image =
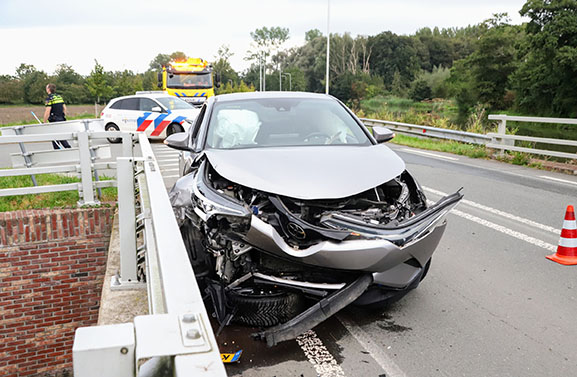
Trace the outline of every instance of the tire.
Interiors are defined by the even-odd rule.
[[[105,127],[105,131],[120,131],[119,127],[116,124],[112,123],[108,123]],[[120,138],[107,138],[107,139],[109,142],[110,143],[116,144],[121,142],[123,140]]]
[[[246,290],[232,291],[227,293],[227,298],[230,304],[236,307],[237,311],[233,319],[234,322],[253,327],[269,327],[286,322],[297,315],[305,309],[305,301],[303,296],[292,292],[282,291],[275,291],[271,292],[269,288],[263,287],[268,291],[264,292],[256,291],[256,289],[250,288]]]
[[[181,132],[185,132],[184,131],[183,127],[179,124],[175,123],[171,123],[167,129],[166,133],[167,137],[175,133]]]
[[[207,252],[202,242],[202,235],[198,229],[197,229],[187,220],[180,228],[181,235],[186,248],[189,260],[197,277],[205,276],[211,273],[214,269],[213,257]]]

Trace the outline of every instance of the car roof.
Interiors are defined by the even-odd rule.
[[[219,95],[215,97],[215,102],[224,102],[240,100],[253,99],[263,99],[280,98],[287,99],[285,98],[304,99],[334,99],[334,97],[326,94],[317,93],[301,92],[269,91],[267,92],[246,92],[226,94]]]
[[[123,99],[138,97],[153,98],[163,98],[161,97],[179,98],[166,93],[143,93],[141,94],[137,94],[124,96],[118,97],[111,99],[111,101],[115,101]]]

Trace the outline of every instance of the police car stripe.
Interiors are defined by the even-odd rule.
[[[180,97],[180,94],[177,92],[175,92],[175,95],[178,97]]]
[[[206,96],[206,92],[203,92],[201,95],[201,97],[205,97]]]
[[[182,92],[181,95],[182,97],[186,97],[186,93],[184,92]]]
[[[169,120],[164,120],[166,121],[162,121],[158,126],[156,126],[154,130],[151,134],[151,136],[159,136],[170,123],[173,123]]]
[[[182,124],[186,118],[187,117],[181,116],[177,116],[179,117],[175,118],[173,122],[175,123]]]
[[[145,119],[152,114],[150,113],[152,112],[145,112],[142,116],[137,119],[137,131],[145,131],[147,127],[151,124],[152,120],[153,119],[147,120]]]

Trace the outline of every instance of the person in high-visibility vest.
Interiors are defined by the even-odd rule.
[[[45,111],[43,119],[44,123],[49,122],[55,122],[66,121],[65,115],[67,111],[67,109],[63,99],[61,96],[55,93],[56,87],[54,84],[48,84],[46,87],[46,91],[48,95],[45,102]],[[70,145],[67,140],[58,140],[56,141],[52,141],[53,149],[59,149],[70,148]]]

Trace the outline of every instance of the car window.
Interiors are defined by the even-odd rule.
[[[280,146],[322,145],[331,144],[364,145],[372,144],[360,126],[341,104],[332,99],[290,98],[268,98],[220,102],[214,105],[209,125],[206,144],[208,148],[227,149]]]
[[[168,96],[164,97],[160,97],[154,98],[169,110],[189,110],[195,107],[192,106],[192,105],[176,97],[172,96]]]
[[[207,106],[203,105],[198,115],[192,128],[193,128],[191,139],[192,140],[196,139],[197,136],[199,132],[204,116],[205,115]]]
[[[128,98],[123,100],[120,108],[124,110],[139,110],[139,98]]]
[[[140,101],[139,110],[144,111],[148,111],[148,112],[152,111],[152,108],[155,107],[160,107],[159,104],[152,100],[148,98],[140,98]]]
[[[112,109],[122,109],[122,104],[124,100],[119,100],[115,102],[109,107]]]

